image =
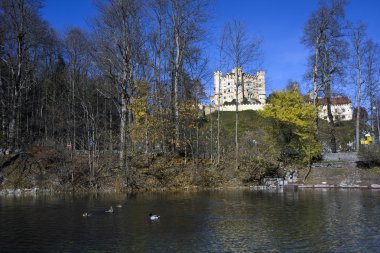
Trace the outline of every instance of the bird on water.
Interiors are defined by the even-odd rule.
[[[161,216],[150,213],[149,216],[150,221],[155,221],[160,219],[160,217]]]

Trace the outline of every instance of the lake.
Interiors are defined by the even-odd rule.
[[[305,189],[294,192],[258,191],[240,190],[170,193],[144,193],[135,195],[119,194],[84,195],[49,195],[16,197],[6,196],[0,197],[0,252],[380,252],[380,190],[328,189]],[[158,222],[150,222],[147,215],[151,212],[162,216]],[[83,212],[93,213],[90,217],[82,217]],[[115,213],[105,212],[112,205]],[[116,208],[120,203],[122,208]]]

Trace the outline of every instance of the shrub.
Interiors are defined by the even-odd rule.
[[[360,159],[360,161],[358,164],[359,167],[367,167],[380,166],[380,147],[376,145],[366,145],[361,147],[358,155]]]

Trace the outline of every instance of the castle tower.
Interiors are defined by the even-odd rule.
[[[236,99],[236,77],[238,77],[239,86],[238,87],[238,101],[240,104],[244,102],[251,104],[256,104],[264,105],[266,101],[265,82],[265,71],[258,71],[256,75],[251,75],[243,72],[242,67],[234,67],[231,72],[223,76],[221,71],[214,72],[214,95],[211,99],[214,105],[218,107],[220,99],[220,106],[227,105],[232,105]]]

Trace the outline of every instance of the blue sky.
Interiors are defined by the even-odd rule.
[[[299,81],[305,87],[303,76],[306,71],[306,59],[309,53],[307,49],[300,42],[304,26],[312,11],[317,8],[317,0],[214,0],[210,20],[208,24],[210,30],[209,55],[211,75],[218,65],[218,59],[213,57],[215,50],[215,43],[225,22],[235,19],[244,22],[252,36],[260,37],[263,41],[262,48],[262,61],[261,68],[266,71],[267,93],[284,88],[289,80]],[[88,29],[90,18],[96,15],[96,10],[91,0],[46,0],[41,16],[48,21],[61,34],[70,27],[76,27]],[[368,26],[367,35],[376,42],[380,43],[380,0],[350,0],[346,10],[346,17],[352,22],[365,22]],[[213,81],[211,79],[206,85],[209,91]],[[247,71],[258,66],[246,66]]]

